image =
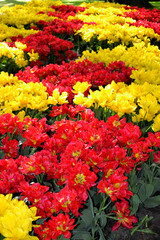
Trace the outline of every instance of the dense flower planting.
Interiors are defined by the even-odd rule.
[[[132,45],[142,41],[146,44],[151,43],[159,46],[160,37],[156,30],[159,27],[155,25],[160,21],[155,17],[159,15],[159,10],[153,11],[148,10],[148,14],[155,16],[150,18],[150,24],[146,29],[146,25],[140,24],[135,19],[136,14],[134,15],[135,12],[132,13],[129,8],[127,12],[124,12],[125,8],[120,9],[118,4],[115,6],[113,11],[111,5],[98,9],[102,6],[101,3],[97,3],[97,5],[91,5],[89,9],[86,9],[83,13],[79,13],[74,17],[77,19],[81,19],[86,22],[91,22],[94,18],[95,25],[90,26],[85,24],[77,33],[81,36],[84,41],[90,42],[93,38],[96,43],[97,47],[99,45],[105,48],[114,45],[122,44],[126,46],[132,46]],[[143,12],[138,13],[136,12],[138,16],[139,15],[143,15]]]
[[[62,65],[54,64],[50,64],[44,67],[38,68],[36,66],[32,68],[27,67],[25,71],[19,71],[16,75],[20,81],[21,80],[27,83],[32,82],[38,82],[38,83],[42,82],[45,87],[46,85],[47,91],[51,96],[54,89],[59,89],[60,92],[64,92],[64,91],[68,93],[68,100],[71,104],[74,96],[74,92],[73,89],[77,83],[81,83],[86,82],[88,83],[88,87],[84,91],[87,96],[87,91],[90,83],[90,88],[95,90],[100,86],[104,86],[111,83],[114,78],[114,82],[124,82],[128,84],[131,82],[130,76],[134,68],[126,67],[123,61],[110,63],[108,67],[105,67],[103,63],[99,63],[95,64],[87,60],[85,60],[81,62],[70,61],[70,63],[65,63],[64,61]]]
[[[43,240],[86,239],[93,240],[106,239],[105,230],[108,224],[107,219],[112,219],[112,233],[122,227],[131,229],[132,233],[137,230],[142,231],[142,222],[145,232],[150,232],[144,219],[138,219],[137,212],[140,207],[150,208],[160,205],[159,197],[160,165],[160,53],[160,34],[159,30],[160,18],[160,11],[156,9],[151,10],[141,9],[118,4],[98,2],[88,4],[84,3],[80,6],[64,5],[59,1],[38,1],[33,0],[24,5],[17,5],[13,7],[4,7],[0,9],[0,41],[0,160],[0,239],[17,240]]]
[[[128,24],[133,25],[138,27],[143,26],[147,28],[152,28],[155,32],[156,33],[160,34],[160,19],[159,10],[155,9],[151,10],[152,11],[143,8],[141,9],[137,9],[137,11],[133,11],[124,13],[123,16],[127,17],[131,17],[131,18],[136,20],[136,22],[130,23]]]
[[[80,210],[88,197],[87,193],[93,186],[97,186],[97,194],[103,193],[108,195],[118,211],[114,211],[117,215],[123,213],[124,220],[118,221],[113,228],[115,231],[121,224],[131,229],[133,223],[137,222],[136,217],[129,215],[129,205],[127,201],[133,194],[128,188],[127,177],[125,173],[130,173],[135,166],[141,166],[142,162],[146,162],[153,151],[153,147],[159,147],[159,134],[149,134],[148,137],[142,138],[139,127],[130,123],[126,123],[125,119],[120,120],[118,115],[108,118],[108,122],[100,121],[95,118],[93,112],[82,108],[78,113],[81,115],[82,120],[76,121],[69,120],[57,121],[51,125],[47,125],[45,117],[40,120],[33,118],[26,118],[21,122],[17,116],[13,117],[9,114],[5,114],[1,116],[1,121],[0,132],[3,137],[1,149],[4,152],[4,156],[0,163],[1,167],[1,186],[0,190],[2,194],[15,193],[20,193],[22,199],[27,199],[29,206],[37,208],[37,215],[45,219],[42,226],[34,229],[40,239],[44,239],[44,236],[53,240],[62,234],[68,238],[72,237],[70,231],[76,226],[75,221],[70,219],[69,214],[76,217],[80,215]],[[48,185],[44,185],[47,181]],[[58,186],[58,191],[55,190]],[[57,220],[59,224],[56,225]]]

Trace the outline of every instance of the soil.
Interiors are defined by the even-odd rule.
[[[111,220],[108,221],[107,227],[105,230],[105,234],[106,240],[160,240],[160,206],[158,206],[158,207],[150,209],[146,209],[144,208],[140,209],[138,213],[137,214],[138,219],[143,219],[147,214],[149,218],[150,217],[154,217],[148,223],[148,228],[154,232],[155,234],[141,232],[137,231],[131,236],[131,230],[121,227],[115,232],[111,231],[113,226],[114,222]],[[145,226],[142,227],[145,228]]]

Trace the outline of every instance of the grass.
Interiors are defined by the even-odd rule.
[[[96,0],[61,0],[64,4],[80,5],[81,3],[86,2],[87,3],[93,2],[96,1]],[[99,0],[99,1],[103,2],[103,0]],[[98,1],[98,0],[97,0]]]
[[[18,4],[24,4],[29,1],[31,0],[0,0],[0,7],[7,6],[12,6]],[[94,2],[94,0],[62,0],[63,3],[66,4],[78,5],[84,2]],[[159,2],[155,1],[151,2],[150,2],[153,6],[155,8],[160,9],[160,0]]]
[[[22,5],[31,0],[21,0],[23,1],[19,0],[0,0],[0,7],[7,6],[13,6],[18,4],[22,4]]]
[[[155,8],[160,9],[160,2],[158,1],[152,1],[154,2],[150,2],[154,7]]]

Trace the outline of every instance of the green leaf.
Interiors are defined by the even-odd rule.
[[[159,175],[160,177],[160,168],[157,170]]]
[[[149,182],[151,182],[152,172],[148,164],[147,163],[143,163],[143,165],[142,170],[146,177],[148,178]]]
[[[86,223],[83,221],[79,219],[79,223],[80,222],[78,226],[76,227],[76,231],[84,231],[86,228]]]
[[[153,184],[147,184],[143,183],[140,188],[138,192],[138,195],[142,203],[143,202],[146,200],[152,195],[154,188]]]
[[[152,197],[151,197],[144,202],[145,207],[147,208],[151,208],[156,207],[160,205],[160,195]]]
[[[105,212],[103,211],[99,217],[99,220],[101,228],[104,228],[106,226],[107,222],[107,217],[105,216]]]
[[[103,200],[102,196],[99,194],[95,194],[93,197],[94,206],[100,205],[100,204]]]
[[[81,217],[81,218],[84,222],[86,225],[87,228],[89,226],[92,225],[93,218],[92,211],[90,209],[86,209],[84,210],[83,211]]]
[[[160,178],[154,178],[152,182],[152,183],[154,187],[153,193],[151,194],[154,194],[158,191],[160,191]]]
[[[2,240],[6,237],[3,237],[0,233],[0,240]]]
[[[153,184],[145,184],[146,192],[146,196],[147,198],[151,196],[153,192],[154,188]]]
[[[106,240],[106,239],[103,232],[102,231],[100,227],[98,230],[98,231],[100,235],[100,236],[99,240]]]
[[[5,155],[6,154],[2,151],[0,151],[0,159],[3,159]]]
[[[95,187],[94,187],[88,191],[91,197],[92,199],[94,195],[97,195],[97,192]]]
[[[157,235],[157,233],[153,232],[151,229],[147,228],[146,229],[138,230],[136,231],[146,233],[153,234]]]
[[[138,179],[136,173],[135,169],[134,171],[133,169],[131,173],[132,180],[132,184],[135,185],[137,183]]]
[[[143,202],[147,199],[146,195],[146,191],[145,184],[143,183],[140,188],[138,192],[138,195],[141,201],[142,202]]]
[[[132,202],[133,206],[130,214],[132,215],[136,213],[139,207],[140,202],[141,202],[137,194],[134,194],[132,198]]]
[[[131,237],[134,233],[134,232],[138,231],[140,227],[144,224],[147,219],[148,221],[148,215],[147,215],[145,216],[144,216],[142,220],[139,222],[138,221],[138,225],[134,227],[131,231]]]
[[[45,218],[41,218],[41,219],[36,220],[36,224],[39,224],[37,225],[42,224],[43,224],[45,220]]]
[[[93,219],[94,217],[94,210],[92,198],[91,199],[90,195],[88,195],[89,199],[89,208],[91,212],[92,216]]]
[[[85,231],[75,231],[77,230],[73,231],[73,235],[74,234],[72,238],[74,240],[91,240],[91,236],[89,232]]]

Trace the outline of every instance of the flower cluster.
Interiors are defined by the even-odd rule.
[[[90,87],[93,90],[98,89],[99,86],[105,86],[111,83],[114,78],[114,82],[124,82],[128,85],[131,81],[130,77],[134,68],[126,67],[123,61],[119,61],[111,62],[107,67],[102,63],[97,63],[95,64],[87,60],[80,62],[76,62],[72,61],[69,63],[64,63],[61,65],[54,64],[50,64],[44,67],[38,68],[36,66],[32,68],[28,67],[23,72],[19,71],[16,75],[19,79],[27,83],[32,82],[42,82],[45,87],[47,88],[47,92],[51,95],[55,89],[59,89],[60,93],[64,92],[68,92],[68,100],[71,104],[75,93],[77,92],[72,90],[76,83],[88,82],[88,85],[83,92],[86,97]],[[80,90],[80,85],[78,85],[78,89]]]
[[[138,85],[133,83],[129,86],[122,83],[115,83],[113,80],[112,83],[103,88],[104,87],[99,87],[99,90],[94,91],[90,90],[88,96],[84,96],[84,94],[80,91],[75,96],[73,102],[76,104],[81,104],[88,108],[93,107],[97,109],[100,107],[110,109],[121,117],[129,113],[132,117],[132,121],[137,123],[145,120],[149,122],[155,121],[153,128],[154,130],[159,131],[158,122],[160,112],[159,95],[160,87],[146,83],[142,85]]]
[[[151,10],[149,9],[141,8],[139,8],[133,11],[128,11],[124,13],[123,14],[124,17],[129,17],[136,20],[137,21],[141,20],[145,20],[149,22],[159,23],[160,21],[160,10],[156,9],[155,8]]]
[[[12,17],[13,12],[11,14],[6,10],[4,15],[8,17],[8,18],[3,17],[2,16],[2,21],[4,32],[8,28],[7,24],[13,26],[10,27],[7,35],[2,34],[3,36],[2,40],[7,40],[10,47],[15,47],[14,41],[19,41],[26,45],[26,48],[22,52],[23,56],[25,51],[29,56],[29,59],[31,63],[31,66],[36,65],[41,65],[46,63],[44,62],[55,62],[60,63],[65,60],[65,61],[77,58],[77,54],[70,49],[74,47],[72,42],[65,40],[60,39],[53,35],[58,33],[62,34],[62,32],[68,34],[72,33],[82,27],[83,23],[82,21],[73,21],[66,23],[60,19],[56,21],[55,17],[51,17],[53,18],[50,24],[47,18],[41,18],[41,15],[50,16],[54,15],[62,19],[64,15],[65,16],[73,15],[80,11],[84,11],[85,8],[79,7],[71,7],[63,5],[62,6],[52,5],[51,7],[51,11],[46,12],[47,8],[43,11],[38,11],[39,7],[36,11],[34,6],[33,16],[31,19],[32,22],[28,21],[21,24],[22,20],[19,14],[16,22],[9,21],[7,19]],[[23,14],[27,15],[29,9],[26,5],[26,8],[22,7]],[[43,31],[38,31],[38,27],[35,25],[45,25]],[[24,66],[28,63],[26,58],[25,64]],[[59,26],[60,22],[61,22],[62,27]],[[36,16],[40,16],[37,20]],[[17,59],[17,63],[20,64]],[[17,31],[18,29],[18,35],[16,31]]]
[[[141,187],[145,188],[146,199],[159,194],[157,185],[160,175],[159,169],[160,159],[160,85],[159,14],[158,10],[149,10],[106,2],[84,3],[80,6],[64,5],[61,1],[41,0],[33,0],[24,5],[17,5],[12,8],[6,7],[0,9],[1,30],[0,35],[0,68],[0,203],[0,238],[5,238],[11,240],[23,240],[80,239],[78,232],[83,231],[89,239],[105,238],[102,233],[107,217],[116,220],[112,230],[116,231],[120,226],[131,229],[138,220],[136,214],[139,204],[147,206],[148,202],[141,197]],[[92,216],[86,218],[86,213]]]
[[[1,32],[0,35],[0,41],[12,42],[11,41],[11,37],[15,36],[19,36],[20,35],[24,37],[28,36],[29,35],[33,34],[37,32],[37,30],[29,29],[23,29],[25,28],[18,29],[14,27],[8,26],[6,24],[2,23],[0,23]]]
[[[65,20],[67,20],[69,16],[74,16],[77,14],[75,13],[82,12],[86,9],[84,7],[69,5],[70,6],[64,5],[58,6],[54,5],[50,7],[56,11],[54,12],[49,12],[48,13],[47,12],[48,16],[53,16],[64,19]]]
[[[151,84],[159,85],[160,83],[160,78],[159,74],[160,68],[159,61],[160,63],[160,50],[155,46],[148,45],[146,48],[143,43],[141,44],[137,44],[133,47],[127,48],[124,46],[120,45],[111,50],[107,48],[108,49],[99,49],[99,51],[95,52],[96,51],[89,52],[88,50],[83,52],[83,54],[81,58],[80,57],[80,61],[86,59],[86,58],[94,63],[103,62],[107,67],[109,63],[116,61],[122,61],[126,64],[124,65],[137,69],[132,71],[131,79],[133,79],[135,83],[140,84],[147,82]]]
[[[155,32],[156,33],[160,35],[160,29],[159,31],[160,27],[160,23],[145,21],[147,20],[139,20],[134,23],[129,23],[129,25],[133,25],[137,27],[144,26],[142,27],[148,28],[152,28]]]
[[[49,22],[40,20],[40,21],[37,22],[37,28],[41,29],[42,27],[43,29],[43,30],[53,34],[55,35],[59,35],[62,38],[64,34],[68,36],[74,34],[74,32],[80,29],[83,25],[83,21],[81,20],[76,20],[66,21],[59,19],[54,19],[54,20]],[[32,27],[30,28],[36,28],[36,26]]]
[[[41,0],[37,0],[39,1],[32,1],[27,3],[23,5],[16,5],[12,7],[5,6],[0,9],[0,15],[1,25],[0,23],[1,28],[0,39],[1,41],[8,40],[12,37],[15,36],[21,35],[24,37],[35,33],[37,30],[30,29],[30,25],[31,26],[35,24],[39,21],[42,20],[47,21],[51,21],[55,19],[55,17],[49,16],[47,14],[48,11],[55,11],[50,7],[54,4],[55,6],[63,4],[59,1],[52,1],[48,0],[44,2]],[[42,11],[46,14],[36,14],[41,11]]]
[[[22,36],[16,37],[12,37],[12,42],[7,44],[10,46],[14,46],[14,41],[19,41],[26,45],[27,46],[24,50],[24,52],[28,53],[30,55],[33,51],[39,55],[40,57],[39,61],[35,61],[38,59],[33,59],[31,65],[41,65],[48,61],[60,63],[65,60],[70,60],[74,58],[77,58],[77,54],[75,53],[71,50],[73,47],[73,43],[69,41],[58,38],[54,36],[47,31],[39,31],[39,32],[28,36],[23,39]]]
[[[0,93],[1,97],[0,100],[1,104],[0,111],[1,114],[6,113],[11,113],[24,109],[27,111],[27,109],[31,109],[40,111],[44,111],[49,108],[49,105],[53,105],[66,103],[67,93],[65,92],[64,91],[61,95],[58,89],[54,89],[51,95],[49,96],[46,90],[46,87],[40,82],[41,83],[36,82],[32,82],[26,83],[18,79],[17,77],[9,76],[5,73],[3,71],[0,75],[1,83]]]
[[[152,29],[143,27],[142,24],[138,27],[134,26],[136,20],[132,19],[132,13],[130,17],[130,12],[127,12],[125,18],[123,17],[123,13],[125,14],[122,9],[117,9],[112,12],[112,8],[100,8],[100,11],[98,7],[94,6],[94,8],[91,7],[89,10],[89,16],[85,15],[87,10],[83,12],[76,15],[74,19],[79,19],[86,22],[90,22],[94,21],[97,25],[89,25],[85,24],[80,30],[78,30],[76,34],[80,35],[85,42],[90,42],[93,37],[97,44],[106,48],[108,44],[122,44],[126,46],[131,46],[129,45],[144,42],[147,46],[151,41],[153,39],[157,39],[155,40],[160,41],[160,36]],[[102,45],[101,42],[105,42]]]
[[[21,194],[22,199],[26,199],[30,203],[30,207],[36,207],[38,216],[45,219],[43,224],[39,227],[34,229],[40,240],[47,236],[48,239],[57,238],[62,234],[67,238],[71,237],[71,230],[76,227],[75,220],[70,218],[69,213],[72,213],[74,217],[79,217],[81,209],[88,198],[88,192],[93,186],[97,186],[98,194],[103,193],[108,195],[117,208],[118,221],[112,230],[116,230],[121,223],[129,228],[138,220],[133,216],[129,216],[129,205],[128,201],[133,194],[128,188],[127,177],[125,173],[130,173],[132,169],[147,161],[150,153],[153,151],[152,147],[159,147],[159,134],[151,134],[144,138],[141,137],[141,132],[138,126],[126,122],[125,118],[120,120],[118,115],[109,118],[107,122],[97,120],[91,112],[82,108],[81,116],[82,120],[77,121],[65,120],[58,121],[51,125],[47,125],[45,117],[40,120],[29,118],[20,121],[17,116],[13,117],[9,114],[5,114],[0,117],[0,133],[6,136],[12,136],[8,143],[3,140],[1,150],[5,152],[6,158],[1,159],[1,185],[1,193],[6,194],[10,192]],[[34,151],[27,156],[22,153],[26,151],[32,147]],[[15,140],[15,145],[10,143]],[[42,184],[47,181],[47,185]],[[55,190],[58,186],[58,191]]]
[[[8,45],[13,47],[15,46],[14,42],[19,41],[26,45],[24,52],[28,53],[32,61],[31,65],[39,64],[40,65],[44,64],[44,62],[53,62],[60,63],[65,60],[65,61],[77,58],[77,54],[70,49],[74,47],[73,43],[67,40],[63,40],[56,37],[55,34],[60,34],[64,33],[68,35],[69,34],[73,33],[77,30],[81,28],[84,22],[80,20],[78,21],[74,20],[70,22],[65,22],[59,19],[52,20],[51,22],[46,21],[42,20],[36,21],[36,25],[30,26],[31,30],[38,30],[38,25],[39,27],[46,26],[42,28],[44,29],[32,34],[30,34],[24,37],[22,36],[20,30],[18,36],[15,34],[11,35],[9,40]],[[68,11],[68,16],[73,14],[72,12],[84,11],[84,8],[78,7],[68,7],[64,5],[60,6],[52,5],[51,9],[56,9],[56,11],[51,12],[47,12],[47,16],[57,15],[58,13],[59,18],[63,19],[63,13],[66,17]],[[35,61],[39,60],[30,55],[35,53],[39,55],[41,61]],[[46,13],[42,11],[36,13],[42,15]]]
[[[139,8],[141,9],[137,9],[137,11],[128,11],[124,13],[123,14],[124,18],[129,17],[137,21],[135,22],[129,23],[129,25],[133,25],[138,27],[143,26],[146,28],[152,28],[155,32],[156,33],[160,35],[160,10],[156,9],[151,10],[143,8]]]
[[[28,65],[28,60],[25,59],[24,53],[23,49],[26,48],[26,45],[21,44],[21,46],[17,46],[19,45],[16,43],[16,47],[12,47],[14,48],[8,46],[7,43],[3,42],[1,43],[0,44],[0,66],[1,71],[7,71],[8,69],[13,67],[13,70],[15,67],[18,72],[18,69],[22,68]]]

